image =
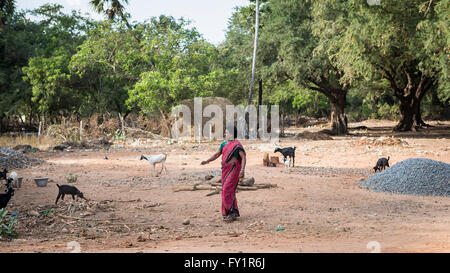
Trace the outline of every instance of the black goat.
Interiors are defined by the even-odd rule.
[[[1,172],[0,173],[0,179],[8,180],[7,179],[7,174],[8,172],[6,168]]]
[[[83,195],[83,193],[76,188],[76,187],[68,185],[61,185],[61,186],[57,184],[59,191],[55,204],[57,204],[58,201],[61,196],[61,199],[64,200],[64,198],[65,194],[72,195],[73,200],[75,200],[75,195],[80,198],[82,198],[88,201]]]
[[[378,159],[378,160],[375,167],[373,167],[374,171],[376,172],[377,170],[381,172],[383,170],[387,167],[391,167],[389,165],[389,161],[390,157],[389,155],[387,159],[386,158],[382,158]]]
[[[6,207],[9,201],[14,194],[14,189],[12,188],[8,188],[7,192],[4,194],[0,194],[0,209],[2,209]]]
[[[6,181],[6,186],[8,189],[11,188],[11,183],[15,180],[12,178],[7,178]]]
[[[296,147],[289,147],[285,148],[276,148],[274,152],[274,153],[279,152],[284,155],[284,160],[286,160],[286,157],[289,156],[292,162],[292,167],[294,167],[295,163],[295,153]],[[289,168],[290,166],[290,161],[289,163]]]

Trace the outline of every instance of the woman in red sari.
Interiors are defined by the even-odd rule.
[[[240,142],[236,140],[237,136],[237,128],[234,127],[234,134],[227,133],[228,139],[222,143],[218,151],[209,159],[201,162],[202,166],[217,159],[222,154],[222,177],[221,181],[222,185],[222,213],[224,221],[231,222],[235,220],[240,216],[237,204],[236,195],[236,189],[240,178],[245,176],[246,155],[244,149]]]

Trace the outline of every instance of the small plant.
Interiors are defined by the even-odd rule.
[[[114,134],[114,140],[118,140],[121,141],[125,140],[125,135],[123,131],[119,129],[117,129]]]
[[[46,216],[51,213],[54,212],[54,208],[51,208],[53,209],[43,211],[42,213]]]
[[[14,228],[14,223],[15,225],[16,221],[15,213],[11,214],[9,217],[7,216],[8,212],[6,209],[0,209],[0,236],[4,237],[8,237],[12,238],[17,236],[17,232]]]
[[[71,172],[68,177],[66,179],[68,183],[73,183],[77,182],[78,177],[77,175],[73,175]]]

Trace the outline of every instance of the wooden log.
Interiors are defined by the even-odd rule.
[[[267,183],[269,184],[255,184],[254,186],[258,188],[259,189],[270,188],[277,187],[277,184],[273,184]]]
[[[258,187],[244,186],[239,186],[238,184],[237,189],[239,190],[248,191],[252,191],[260,189]]]
[[[186,186],[182,187],[174,188],[173,189],[174,192],[185,191],[189,191],[204,190],[208,190],[215,189],[210,185],[204,185],[197,184],[190,186]]]
[[[78,217],[68,216],[60,214],[55,215],[64,219],[73,220],[77,220],[94,221],[105,221],[120,220],[120,218],[111,218],[95,219],[87,219]]]
[[[216,188],[213,192],[208,193],[206,196],[211,196],[217,194],[218,194],[222,191],[221,190],[220,188]]]

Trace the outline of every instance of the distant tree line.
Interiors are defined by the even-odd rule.
[[[63,13],[61,5],[47,4],[31,11],[16,10],[15,0],[0,0],[0,131],[10,130],[10,122],[15,121],[28,130],[35,130],[39,121],[51,124],[73,116],[80,118],[107,113],[127,117],[130,113],[152,115],[167,119],[171,109],[180,101],[198,96],[215,96],[226,97],[234,103],[246,104],[250,79],[254,37],[255,1],[250,1],[247,6],[236,8],[229,21],[225,41],[218,45],[211,44],[186,20],[162,15],[143,22],[132,22],[124,7],[129,1],[107,0],[92,0],[90,4],[96,11],[105,15],[105,21],[95,21],[74,11],[70,14]],[[260,6],[260,22],[256,70],[254,103],[279,104],[284,115],[330,116],[332,132],[345,135],[347,128],[343,118],[346,113],[353,121],[374,118],[386,118],[399,120],[395,130],[406,131],[425,126],[424,118],[442,118],[449,114],[450,88],[448,76],[449,60],[449,0],[384,0],[378,5],[369,5],[366,0],[333,1],[329,0],[302,1],[298,0],[262,0]]]

